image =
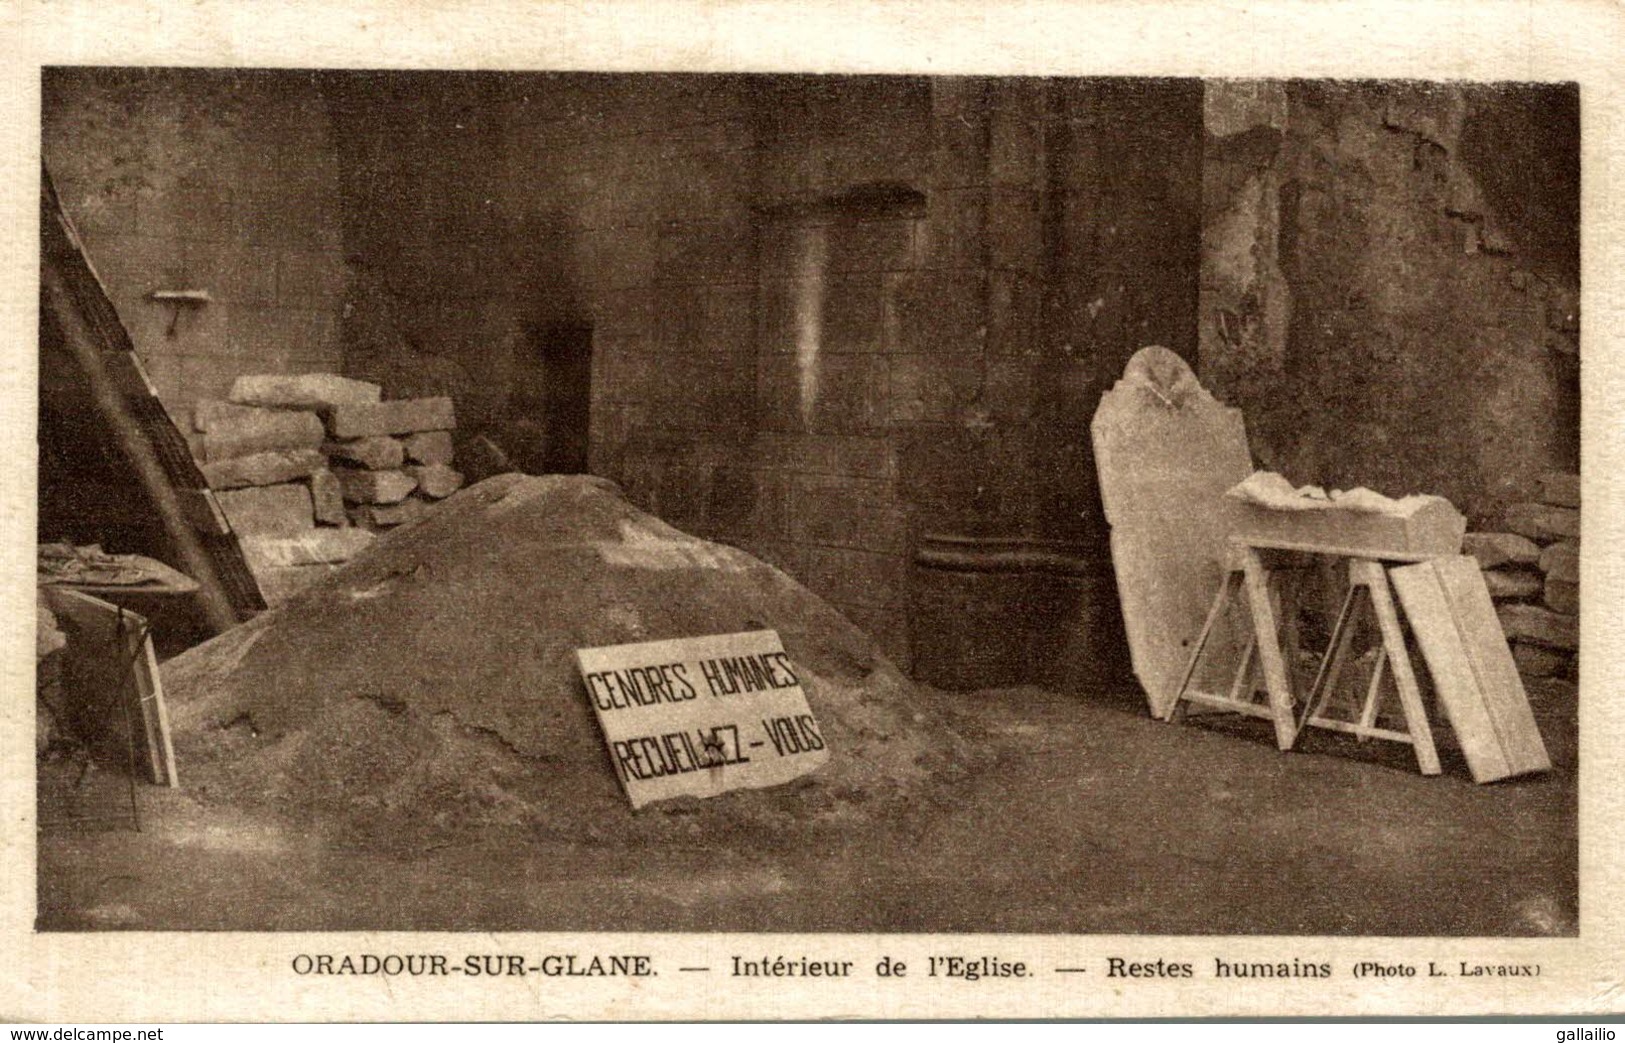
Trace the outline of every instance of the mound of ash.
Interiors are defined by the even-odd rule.
[[[938,802],[978,759],[951,721],[880,653],[871,638],[790,577],[742,551],[688,536],[630,505],[612,483],[591,477],[504,474],[464,490],[385,538],[288,603],[167,663],[163,671],[184,785],[202,799],[271,808],[315,830],[368,845],[420,844],[498,826],[591,843],[634,838],[711,842],[724,833],[750,843],[890,818],[901,828]],[[763,629],[779,632],[831,749],[831,760],[814,774],[781,787],[656,804],[634,814],[622,795],[577,672],[574,648]]]

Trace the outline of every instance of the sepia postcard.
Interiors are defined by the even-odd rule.
[[[6,495],[3,1018],[31,1022],[1600,1016],[1625,1008],[1618,775],[1618,461],[1621,15],[1607,3],[520,3],[27,3],[6,10],[4,187]]]

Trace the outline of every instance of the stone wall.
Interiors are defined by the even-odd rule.
[[[1225,400],[1244,409],[1259,462],[1300,484],[1368,486],[1391,496],[1426,491],[1447,496],[1475,522],[1492,528],[1505,505],[1535,497],[1540,474],[1578,468],[1578,96],[1572,86],[1214,82],[1207,84],[1200,341],[1202,378]]]
[[[501,78],[414,75],[346,78],[334,84],[335,118],[345,137],[345,239],[357,272],[345,325],[348,372],[382,382],[390,395],[445,393],[457,398],[464,439],[482,433],[509,448],[524,441],[534,418],[525,385],[548,379],[534,364],[537,341],[560,326],[592,328],[589,467],[620,482],[635,502],[681,528],[741,545],[796,574],[880,636],[901,659],[901,579],[908,540],[893,492],[882,297],[897,266],[911,264],[913,224],[908,218],[875,222],[822,205],[848,185],[909,179],[923,160],[918,81],[666,76],[527,75]],[[818,238],[816,259],[804,247],[809,234]],[[797,337],[809,321],[817,344]]]
[[[907,663],[919,593],[909,582],[919,534],[1068,545],[1093,577],[1061,600],[1112,602],[1086,434],[1094,399],[1147,338],[1194,351],[1201,88],[1193,83],[830,77],[383,74],[331,78],[326,85],[342,150],[344,239],[355,272],[344,327],[349,374],[381,382],[390,396],[452,394],[466,439],[483,432],[503,446],[523,443],[536,407],[525,386],[547,378],[534,364],[538,341],[556,326],[592,328],[590,468],[620,482],[637,504],[690,531],[739,544],[807,581]]]
[[[286,73],[56,68],[43,73],[43,155],[62,198],[160,396],[186,429],[193,401],[223,397],[238,374],[334,369],[341,357],[337,319],[346,281],[340,232],[338,170],[325,100],[312,76]],[[149,298],[155,290],[207,290],[211,302],[179,311]]]
[[[1093,403],[1135,349],[1152,340],[1193,352],[1201,86],[1192,82],[880,77],[641,76],[384,72],[264,73],[57,71],[47,76],[46,157],[167,404],[223,397],[236,375],[333,368],[381,384],[388,399],[450,395],[474,480],[488,438],[524,465],[544,432],[556,331],[591,331],[587,467],[620,482],[637,504],[692,532],[738,544],[796,575],[870,631],[905,665],[917,633],[930,634],[938,657],[965,650],[1007,664],[976,679],[1019,680],[1027,660],[1089,659],[1090,641],[1119,642],[1095,610],[1115,603],[1086,434]],[[147,298],[154,289],[208,289],[214,302],[178,316]],[[950,550],[921,572],[921,539]],[[986,626],[972,605],[1017,606]],[[938,680],[970,677],[951,663]]]
[[[929,227],[923,188],[931,166],[931,87],[920,79],[799,77],[771,81],[755,103],[759,261],[756,385],[759,424],[752,446],[758,499],[747,546],[797,576],[877,637],[894,658],[909,662],[907,579],[912,546],[913,506],[899,482],[899,435],[925,409],[914,307]]]
[[[925,678],[945,685],[972,686],[1030,681],[1065,686],[1097,681],[1121,668],[1121,632],[1089,436],[1093,408],[1135,350],[1154,342],[1193,356],[1198,275],[1201,85],[1193,81],[1017,80],[933,80],[937,144],[929,206],[946,234],[931,236],[922,261],[936,272],[920,307],[917,337],[932,347],[924,372],[941,393],[915,426],[901,432],[900,481],[919,512],[918,530],[930,568],[916,570],[912,618]],[[966,337],[943,336],[944,316],[957,317]]]
[[[482,435],[516,452],[533,443],[551,375],[542,350],[558,330],[591,330],[587,467],[622,483],[636,503],[693,532],[738,544],[790,571],[874,633],[898,660],[941,661],[961,650],[988,650],[980,680],[1010,679],[1019,662],[1093,663],[1121,643],[1087,430],[1094,405],[1135,349],[1158,342],[1199,361],[1206,383],[1246,413],[1259,462],[1300,482],[1446,494],[1478,523],[1533,495],[1538,474],[1577,467],[1577,99],[1569,88],[1033,79],[49,70],[45,84],[44,155],[165,401],[179,412],[246,373],[338,369],[382,384],[388,397],[452,396],[464,442]],[[153,289],[208,289],[213,303],[172,316]],[[950,681],[981,669],[965,661],[934,676]]]

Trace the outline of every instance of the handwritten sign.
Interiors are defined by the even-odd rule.
[[[587,694],[604,735],[617,776],[634,808],[678,796],[712,797],[732,789],[776,786],[815,770],[829,759],[828,748],[776,631],[761,631],[576,650]]]

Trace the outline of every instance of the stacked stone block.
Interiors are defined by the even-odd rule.
[[[321,414],[341,403],[379,400],[379,386],[328,374],[313,373],[294,376],[272,375],[239,377],[225,400],[200,400],[193,409],[203,473],[240,541],[246,559],[269,606],[285,602],[324,573],[361,550],[373,534],[350,530],[338,482],[321,450],[327,434]]]
[[[408,521],[422,511],[426,501],[451,494],[463,481],[451,468],[452,407],[449,398],[383,402],[380,386],[327,373],[239,376],[226,401],[202,400],[194,409],[201,468],[239,539],[267,602],[274,607],[295,595],[330,569],[359,553],[375,538],[375,529]]]
[[[351,523],[373,531],[410,522],[421,516],[429,504],[452,494],[463,485],[463,476],[452,468],[453,454],[451,432],[455,427],[453,404],[449,397],[361,402],[337,406],[326,413],[327,437],[321,449],[331,461]]]
[[[1517,663],[1525,677],[1575,677],[1577,670],[1579,594],[1579,519],[1580,491],[1578,474],[1551,474],[1541,476],[1539,500],[1511,505],[1504,513],[1502,532],[1466,534],[1463,549],[1478,559]]]

